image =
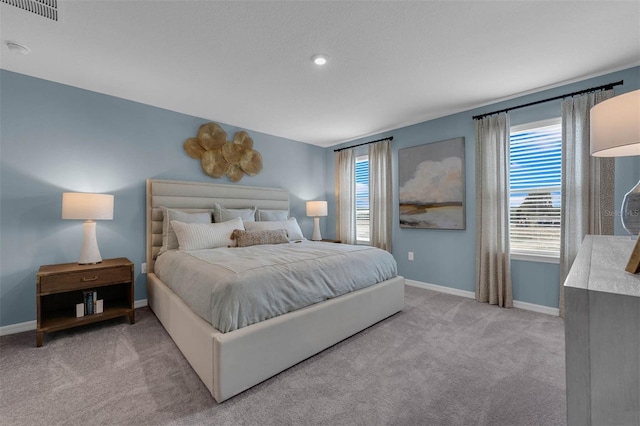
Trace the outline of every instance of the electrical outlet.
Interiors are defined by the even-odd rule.
[[[408,252],[408,259],[409,261],[413,261],[414,259],[414,253],[412,252]]]
[[[146,263],[142,263],[141,266],[141,273],[146,274],[147,272],[147,265]]]

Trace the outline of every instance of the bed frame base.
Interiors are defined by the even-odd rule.
[[[280,316],[227,333],[222,333],[190,310],[187,305],[154,274],[147,275],[147,289],[149,305],[217,402],[221,402],[265,380],[364,329],[402,310],[404,303],[404,278],[400,277]]]

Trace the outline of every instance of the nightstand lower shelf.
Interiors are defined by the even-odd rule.
[[[112,308],[107,308],[101,313],[86,315],[82,317],[73,317],[60,312],[51,313],[42,319],[40,330],[43,332],[53,332],[106,320],[123,316],[128,316],[131,324],[135,322],[133,310],[126,307],[114,307]]]

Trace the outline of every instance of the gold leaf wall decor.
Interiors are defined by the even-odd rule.
[[[188,138],[184,143],[184,149],[190,157],[196,159],[200,159],[205,150],[199,143],[197,138]]]
[[[244,173],[243,171],[238,164],[232,164],[226,174],[227,174],[228,178],[233,182],[237,182],[238,181],[243,177]]]
[[[250,150],[245,153],[242,157],[239,164],[243,171],[247,174],[251,176],[257,175],[262,169],[262,157],[258,152],[254,150]]]
[[[200,126],[196,137],[187,138],[183,145],[185,152],[192,158],[200,160],[201,167],[204,173],[213,178],[221,178],[226,175],[231,182],[237,182],[246,174],[250,176],[256,176],[262,169],[262,158],[260,153],[253,149],[253,141],[246,131],[235,132],[233,141],[227,141],[227,134],[218,124],[211,122]]]
[[[227,142],[222,146],[222,152],[224,157],[228,162],[233,163],[238,163],[242,157],[246,150],[247,149],[235,143]]]
[[[250,149],[254,148],[253,147],[253,141],[250,137],[246,131],[239,131],[234,134],[234,143],[247,148]]]
[[[201,159],[201,165],[204,172],[209,176],[213,178],[220,178],[226,174],[231,164],[225,160],[221,150],[218,149],[214,150],[206,150]]]
[[[222,146],[226,142],[227,138],[226,132],[218,125],[215,123],[207,123],[202,125],[201,125],[198,131],[197,138],[201,146],[206,150],[218,148]]]

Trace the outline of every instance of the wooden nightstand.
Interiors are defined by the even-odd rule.
[[[331,239],[322,239],[321,242],[337,243],[341,243],[341,240]]]
[[[127,315],[131,324],[135,323],[134,302],[134,264],[127,258],[105,259],[100,264],[82,265],[74,263],[41,266],[37,274],[37,324],[36,343],[37,347],[41,347],[45,338],[43,334]],[[83,291],[97,291],[97,299],[103,299],[103,312],[76,318],[76,304],[83,303]]]

